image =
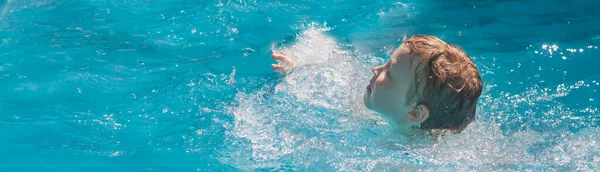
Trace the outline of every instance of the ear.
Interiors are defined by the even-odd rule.
[[[416,124],[420,124],[429,118],[430,113],[429,109],[426,105],[420,104],[408,112],[407,117],[407,118],[411,123]]]

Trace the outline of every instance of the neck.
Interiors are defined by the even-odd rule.
[[[392,128],[392,131],[397,134],[408,135],[414,135],[417,133],[415,125],[411,124],[412,123],[405,124],[399,123],[396,121],[388,121],[388,122]]]

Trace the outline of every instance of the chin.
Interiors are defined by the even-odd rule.
[[[365,107],[372,110],[371,105],[370,101],[369,103],[369,98],[367,93],[365,93],[363,97],[363,103]]]

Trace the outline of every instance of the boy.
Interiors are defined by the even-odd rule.
[[[373,75],[366,88],[363,100],[366,107],[379,113],[387,119],[389,124],[395,127],[395,131],[406,134],[416,131],[411,128],[419,128],[424,131],[440,131],[461,132],[470,122],[474,121],[477,101],[482,91],[482,82],[478,70],[468,55],[461,49],[432,36],[423,36],[417,35],[406,40],[393,54],[387,63],[373,68]],[[286,56],[274,54],[272,56],[275,60],[282,61],[284,65],[272,64],[273,69],[285,72],[293,68],[293,64]]]

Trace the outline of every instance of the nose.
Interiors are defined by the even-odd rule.
[[[374,75],[378,75],[378,74],[380,70],[381,66],[376,66],[372,68],[372,71]]]

